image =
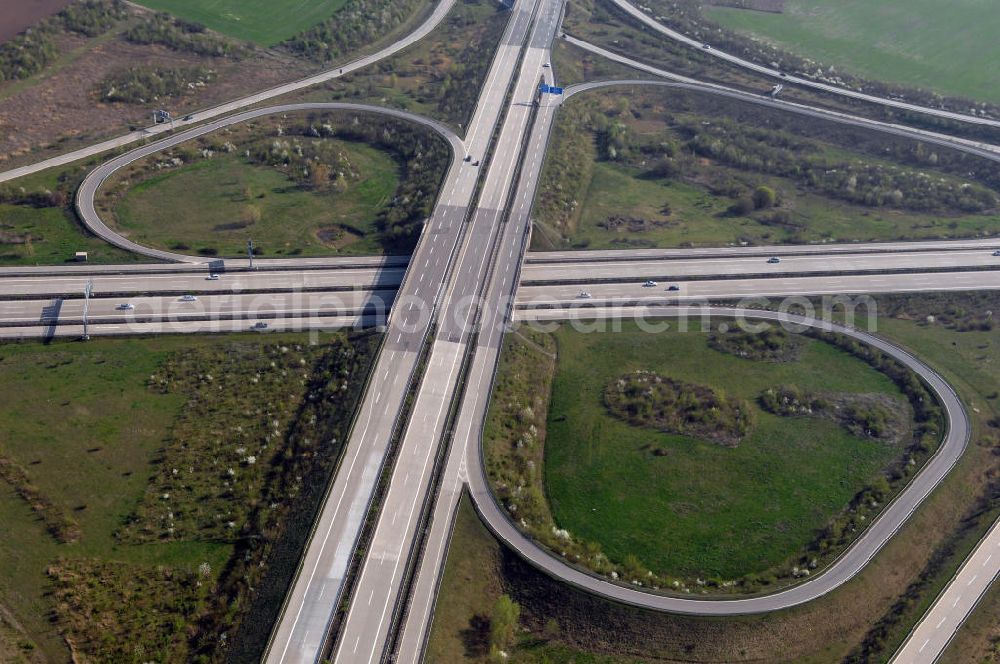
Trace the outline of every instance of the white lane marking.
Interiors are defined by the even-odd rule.
[[[978,577],[978,574],[974,575],[973,575],[971,579],[967,582],[967,586],[971,585]]]
[[[929,637],[923,644],[920,648],[918,652],[923,652],[923,651],[928,644],[930,640]]]
[[[940,621],[936,625],[935,629],[939,629],[946,620],[947,616],[943,617],[942,617]]]
[[[990,561],[992,557],[992,554],[989,554],[983,563],[983,566],[986,566]]]

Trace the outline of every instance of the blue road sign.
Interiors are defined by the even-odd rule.
[[[548,92],[552,94],[558,95],[563,94],[563,88],[561,87],[550,86]]]
[[[549,85],[543,82],[540,86],[540,91],[541,93],[545,93],[550,92],[550,88],[551,89]]]

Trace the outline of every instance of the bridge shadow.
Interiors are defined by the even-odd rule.
[[[63,302],[63,298],[57,298],[49,305],[43,307],[40,318],[40,324],[46,327],[42,339],[43,344],[50,344],[54,338]]]

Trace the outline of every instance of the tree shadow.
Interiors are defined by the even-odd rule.
[[[483,657],[488,653],[490,626],[490,622],[489,618],[481,614],[476,614],[470,619],[468,627],[461,632],[461,637],[465,650],[466,657],[472,658]]]

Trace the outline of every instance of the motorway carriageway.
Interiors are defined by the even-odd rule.
[[[541,283],[592,283],[596,282],[719,276],[762,276],[775,277],[813,273],[974,270],[1000,269],[1000,256],[993,256],[1000,239],[990,239],[966,248],[962,241],[928,243],[926,250],[912,251],[905,245],[890,244],[844,245],[824,245],[811,252],[795,251],[801,247],[742,248],[736,252],[723,249],[532,253],[528,255],[522,273],[521,285],[537,285]],[[82,297],[87,281],[92,281],[96,298],[119,294],[211,294],[306,290],[358,290],[397,288],[405,273],[405,266],[390,266],[244,271],[222,273],[218,280],[209,280],[206,270],[182,270],[138,274],[48,275],[43,277],[25,276],[0,277],[0,298],[61,297]],[[781,256],[781,263],[773,264],[766,261],[771,256]]]

